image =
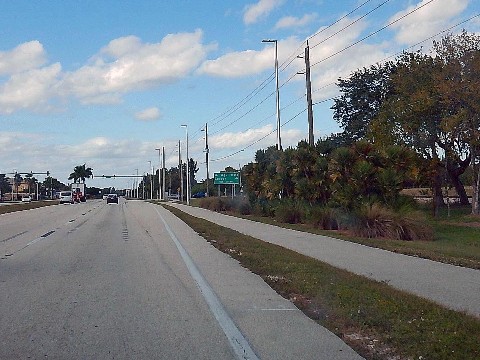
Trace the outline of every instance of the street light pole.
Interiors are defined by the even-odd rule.
[[[134,182],[135,190],[136,194],[136,198],[139,199],[139,191],[138,187],[139,189],[138,178],[138,169],[138,168],[134,170],[136,170],[136,174],[137,176]]]
[[[159,153],[159,172],[158,176],[159,186],[160,200],[164,200],[163,197],[163,192],[161,188],[161,181],[160,166],[162,165],[161,162],[161,149],[159,148],[154,149],[157,150]]]
[[[186,194],[186,201],[187,205],[190,205],[190,180],[189,161],[189,156],[188,152],[189,148],[188,141],[188,125],[181,125],[182,128],[183,126],[186,130],[186,172],[187,176],[186,187],[187,185]]]
[[[181,155],[181,142],[179,139],[178,144],[179,163],[179,170],[180,188],[180,201],[183,202],[184,193],[183,178],[183,173]]]
[[[274,43],[275,45],[275,70],[276,92],[276,106],[277,128],[277,150],[281,150],[282,148],[281,144],[280,125],[281,127],[280,118],[280,107],[279,84],[279,80],[278,57],[278,40],[268,39],[266,40],[262,40],[262,42],[267,43]]]

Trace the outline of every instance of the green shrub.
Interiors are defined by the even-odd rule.
[[[212,211],[220,212],[225,211],[230,211],[233,207],[233,203],[231,199],[230,198],[212,197],[205,197],[207,198],[202,198],[199,205],[200,207],[208,209]]]
[[[320,207],[316,206],[312,208],[307,217],[307,222],[311,224],[315,227],[325,230],[337,230],[340,228],[339,223],[339,217],[338,211],[332,208],[326,207]]]
[[[252,212],[252,207],[249,202],[248,199],[242,198],[237,198],[233,200],[234,210],[242,215],[250,215]]]
[[[271,201],[268,201],[264,199],[257,199],[259,200],[255,201],[252,207],[252,212],[254,215],[268,217],[274,217],[275,212],[274,207]]]
[[[280,222],[294,224],[301,223],[305,216],[305,209],[303,205],[298,202],[284,201],[277,205],[275,209],[275,219]]]
[[[374,204],[371,206],[364,206],[358,209],[354,214],[356,220],[352,229],[356,236],[371,238],[377,238],[379,237],[400,240],[431,240],[433,237],[433,230],[426,222],[424,215],[418,212],[411,211],[395,212],[378,204]]]

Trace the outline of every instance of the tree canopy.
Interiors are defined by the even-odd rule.
[[[89,167],[86,167],[86,163],[82,165],[75,166],[75,167],[73,171],[70,175],[68,179],[69,180],[74,180],[74,183],[78,182],[82,182],[85,183],[86,178],[91,178],[93,175],[93,169]]]

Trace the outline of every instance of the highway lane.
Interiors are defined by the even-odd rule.
[[[102,201],[89,201],[84,204],[55,206],[0,216],[0,240],[3,248],[0,266],[0,358],[107,359],[280,359],[362,359],[339,339],[307,318],[290,303],[276,294],[258,277],[240,267],[236,261],[216,250],[166,210],[146,203],[121,199],[119,204],[106,204]]]

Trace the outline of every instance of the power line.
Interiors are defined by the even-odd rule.
[[[422,5],[403,15],[397,19],[391,22],[379,29],[373,32],[359,40],[330,55],[324,58],[323,59],[312,64],[311,67],[315,66],[341,53],[349,49],[371,37],[375,35],[410,15],[415,12],[435,1],[436,0],[430,0],[426,3]]]
[[[247,103],[257,94],[266,87],[269,83],[273,81],[274,77],[274,72],[269,77],[247,95],[239,101],[218,115],[207,122],[212,123],[211,127],[216,125],[237,111]],[[367,0],[345,15],[341,17],[320,31],[316,33],[309,37],[310,40],[324,31],[330,28],[345,18],[349,16],[373,0]],[[298,53],[301,49],[305,41],[280,65],[280,71],[285,71],[290,65],[297,57]],[[389,2],[391,0],[387,0],[383,3]],[[193,135],[195,135],[201,130],[199,130]],[[290,78],[286,83],[292,79]],[[284,83],[282,86],[286,84]]]

